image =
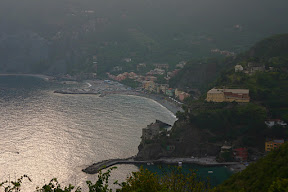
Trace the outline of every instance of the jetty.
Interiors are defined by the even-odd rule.
[[[95,163],[84,169],[82,171],[88,174],[95,174],[102,170],[118,164],[132,164],[136,165],[147,164],[166,164],[177,165],[180,163],[178,162],[189,164],[195,164],[203,166],[226,166],[237,165],[240,163],[238,162],[226,162],[220,163],[216,161],[215,162],[215,157],[192,158],[189,157],[185,158],[178,158],[174,157],[170,158],[163,158],[155,160],[137,160],[133,159],[136,157],[132,157],[121,159],[113,159],[101,161],[102,162]]]

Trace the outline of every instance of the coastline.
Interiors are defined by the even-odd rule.
[[[220,163],[215,160],[215,157],[190,158],[178,158],[174,157],[166,158],[162,158],[155,160],[139,161],[134,159],[134,157],[128,157],[130,158],[120,159],[110,159],[95,163],[82,170],[84,172],[88,174],[95,174],[102,170],[118,164],[132,164],[136,165],[143,164],[151,165],[156,164],[160,164],[175,165],[182,166],[182,164],[193,164],[197,165],[210,167],[219,166],[226,166],[232,171],[240,171],[246,168],[245,167],[245,166],[238,162],[228,162]]]
[[[101,97],[118,94],[121,95],[137,96],[142,97],[153,100],[155,102],[156,102],[168,110],[175,115],[176,115],[177,111],[183,111],[180,104],[175,103],[173,100],[169,99],[169,97],[162,95],[152,94],[134,90],[131,88],[118,82],[116,82],[108,80],[86,80],[85,82],[84,80],[85,86],[86,87],[80,88],[56,90],[55,89],[54,93],[67,94],[85,94],[98,95]]]
[[[21,74],[15,73],[10,73],[12,74],[8,73],[0,73],[0,76],[27,76],[40,78],[46,81],[48,81],[54,79],[54,77],[46,75],[40,74],[23,74],[19,73]]]
[[[176,115],[177,111],[179,111],[183,112],[183,110],[180,105],[178,105],[172,101],[168,101],[164,96],[153,94],[144,93],[141,93],[137,94],[123,94],[121,95],[126,95],[142,97],[153,100],[153,101],[157,103],[168,110],[175,115]],[[136,93],[138,93],[137,91]]]

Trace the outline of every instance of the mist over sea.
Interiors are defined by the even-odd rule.
[[[36,77],[12,76],[0,76],[0,181],[17,178],[26,173],[32,179],[33,183],[24,182],[24,192],[30,187],[41,186],[56,176],[61,183],[66,184],[70,183],[79,186],[85,186],[86,180],[95,181],[97,175],[88,175],[82,172],[81,170],[91,164],[105,159],[129,157],[137,154],[142,128],[158,119],[167,123],[173,124],[177,118],[173,114],[161,105],[150,99],[134,96],[112,95],[104,97],[99,97],[95,95],[64,95],[52,93],[55,89],[70,85],[64,85],[57,83],[48,82]],[[138,167],[131,165],[119,165],[117,170],[113,171],[111,181],[119,180],[123,180],[130,172],[138,170]]]

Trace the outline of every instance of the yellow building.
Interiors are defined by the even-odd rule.
[[[143,88],[148,91],[153,92],[157,90],[155,90],[156,88],[156,84],[152,81],[144,81],[143,84]]]
[[[270,140],[265,142],[265,151],[268,152],[269,152],[280,147],[283,143],[284,145],[284,140],[282,139],[278,140]]]
[[[248,89],[217,89],[213,88],[207,92],[207,96],[206,101],[211,102],[235,102],[250,102],[249,91]]]

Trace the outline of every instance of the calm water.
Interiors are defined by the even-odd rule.
[[[4,181],[10,177],[12,180],[24,174],[29,175],[33,181],[32,185],[25,181],[25,186],[24,191],[31,191],[31,187],[40,186],[49,180],[55,177],[63,184],[71,183],[78,186],[85,186],[85,181],[88,180],[94,181],[97,176],[84,174],[81,170],[91,164],[103,160],[113,158],[122,158],[132,156],[137,154],[137,147],[140,143],[141,129],[157,119],[168,123],[173,124],[176,119],[174,115],[164,107],[152,100],[134,96],[127,96],[115,95],[104,97],[100,97],[93,95],[66,95],[54,94],[52,91],[65,85],[49,82],[33,77],[10,76],[0,77],[0,127],[1,131],[0,138],[0,181]],[[138,170],[138,167],[131,165],[120,165],[117,170],[113,171],[111,181],[119,180],[123,180],[130,172]]]
[[[203,181],[207,181],[208,178],[209,183],[211,186],[215,186],[221,183],[231,176],[232,172],[227,168],[219,166],[211,166],[213,167],[202,166],[194,164],[183,164],[181,168],[183,174],[191,173],[191,171],[195,172],[197,177],[196,178]],[[159,175],[162,175],[164,171],[170,173],[173,169],[177,169],[177,165],[167,165],[164,164],[160,165],[144,165],[143,168],[155,172]]]

